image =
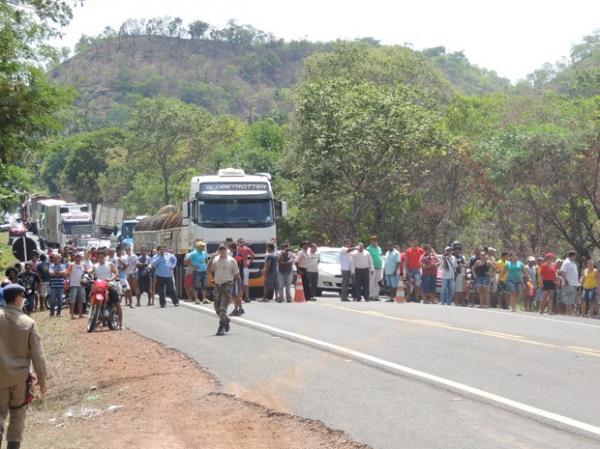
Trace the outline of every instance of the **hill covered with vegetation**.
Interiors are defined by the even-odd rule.
[[[294,108],[290,90],[298,81],[305,59],[312,54],[330,51],[342,42],[319,43],[304,40],[287,42],[249,26],[230,22],[224,29],[217,29],[201,21],[194,22],[185,27],[180,19],[167,17],[147,20],[130,20],[124,23],[118,31],[107,28],[101,35],[94,37],[82,36],[71,58],[64,55],[62,64],[55,64],[50,73],[51,77],[62,84],[74,86],[80,94],[78,104],[85,120],[93,127],[116,125],[120,126],[127,121],[132,108],[141,98],[158,96],[175,97],[187,103],[195,104],[217,114],[233,114],[249,122],[274,114],[288,114]],[[405,52],[413,53],[414,64],[427,66],[427,70],[437,71],[454,89],[463,94],[482,94],[507,89],[510,85],[509,81],[470,63],[463,53],[447,53],[443,46],[418,52],[404,47]],[[381,46],[375,39],[366,38],[356,42],[371,48],[394,48]]]

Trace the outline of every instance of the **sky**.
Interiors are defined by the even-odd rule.
[[[317,41],[371,37],[380,40],[382,44],[409,44],[416,50],[443,45],[449,51],[463,51],[470,61],[482,67],[496,71],[500,75],[515,81],[522,79],[546,62],[553,63],[568,57],[571,46],[600,27],[600,0],[391,0],[294,0],[84,0],[83,6],[75,7],[73,22],[63,30],[64,36],[55,45],[73,47],[82,34],[97,35],[108,25],[116,29],[128,18],[147,18],[159,16],[181,17],[185,24],[195,20],[201,20],[222,28],[232,18],[239,24],[250,24],[285,40],[302,39]]]

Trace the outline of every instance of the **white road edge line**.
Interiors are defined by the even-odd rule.
[[[261,323],[238,317],[233,317],[232,321],[257,329],[261,330],[273,335],[282,336],[289,339],[305,343],[314,347],[327,350],[340,355],[393,371],[399,372],[462,392],[493,402],[497,403],[516,410],[566,426],[595,435],[600,437],[600,427],[596,426],[532,406],[467,385],[389,361],[364,353],[314,338]],[[217,314],[214,310],[198,305],[180,302],[181,305],[213,315]]]

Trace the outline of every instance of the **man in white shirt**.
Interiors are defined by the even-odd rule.
[[[82,256],[80,253],[76,253],[74,257],[75,261],[69,264],[66,270],[66,275],[69,280],[70,313],[71,319],[75,319],[75,312],[76,306],[79,318],[83,318],[83,305],[86,300],[86,296],[85,287],[81,286],[81,278],[88,270],[82,262]]]
[[[126,262],[126,269],[127,281],[129,285],[131,291],[131,295],[136,297],[137,302],[137,306],[141,306],[140,302],[138,290],[137,271],[137,257],[128,245],[125,249],[125,254],[124,258]]]
[[[441,264],[442,270],[442,286],[440,298],[440,305],[451,305],[453,299],[455,287],[455,283],[457,272],[457,264],[455,256],[452,253],[452,247],[446,247],[444,253]]]
[[[354,301],[361,302],[361,295],[367,303],[369,300],[369,284],[370,276],[373,271],[373,262],[370,253],[364,249],[364,243],[359,243],[356,249],[352,254],[352,273],[354,277],[354,282],[355,286],[354,291],[355,294]]]
[[[562,297],[563,301],[566,305],[566,314],[570,315],[574,315],[574,307],[576,299],[577,288],[580,286],[580,278],[576,261],[577,253],[574,251],[569,251],[565,260],[560,269],[559,273],[563,278],[565,282],[562,291]]]
[[[340,295],[341,297],[341,301],[345,302],[349,301],[348,294],[352,271],[352,265],[351,254],[354,249],[351,245],[351,241],[347,239],[343,241],[343,245],[340,251],[339,259],[342,277],[342,282]]]
[[[227,315],[227,308],[231,298],[234,282],[237,284],[238,299],[241,300],[243,290],[239,268],[236,260],[227,254],[227,248],[224,244],[220,244],[217,251],[218,253],[211,262],[208,268],[214,280],[215,285],[214,294],[214,307],[216,312],[219,317],[219,326],[216,336],[223,336],[230,328],[230,319]]]
[[[123,311],[120,302],[121,298],[121,294],[117,287],[118,285],[120,288],[120,282],[114,282],[118,280],[118,272],[116,267],[111,263],[106,260],[106,254],[103,252],[99,252],[97,256],[98,262],[94,265],[93,270],[96,279],[104,280],[110,283],[111,287],[109,293],[110,298],[117,312],[119,319],[119,329],[122,329],[123,317]]]

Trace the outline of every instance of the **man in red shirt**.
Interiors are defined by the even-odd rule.
[[[414,289],[411,289],[414,294],[409,296],[409,301],[413,301],[420,302],[421,272],[421,259],[424,254],[423,248],[419,247],[419,240],[415,238],[411,240],[411,245],[405,252],[405,257],[403,261],[404,272],[406,277],[414,282]]]
[[[249,268],[254,259],[255,255],[252,249],[245,245],[245,242],[243,238],[238,239],[237,251],[237,255],[241,257],[242,261],[243,270],[242,271],[242,278],[244,294],[244,299],[247,303],[250,299],[249,294]]]

